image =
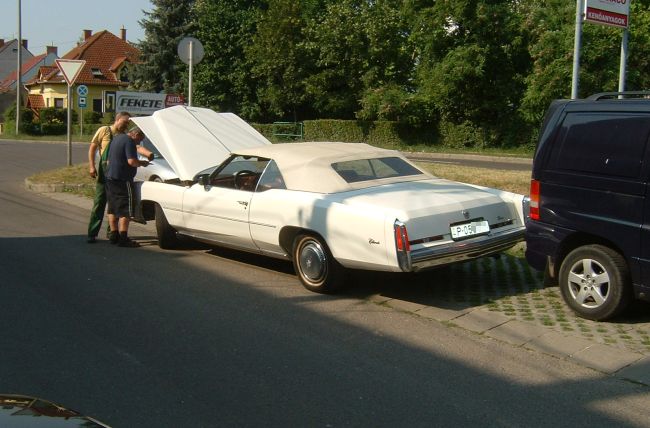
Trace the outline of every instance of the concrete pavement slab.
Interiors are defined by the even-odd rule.
[[[425,305],[404,300],[394,299],[389,300],[385,303],[392,308],[395,309],[407,312],[416,312],[426,307]]]
[[[533,350],[542,352],[562,358],[566,358],[582,350],[587,348],[593,344],[593,342],[580,338],[568,336],[555,332],[549,332],[539,337],[535,338],[524,344],[524,347]]]
[[[42,195],[65,203],[89,210],[91,209],[93,204],[93,200],[91,199],[68,193],[51,193],[45,192],[47,193],[42,193]]]
[[[485,332],[485,335],[495,339],[507,342],[515,345],[520,346],[549,332],[546,328],[540,327],[533,324],[515,320],[511,320]]]
[[[453,320],[468,313],[474,309],[469,308],[456,310],[432,306],[427,306],[417,311],[417,315],[427,318],[432,319],[439,321],[448,321]]]
[[[582,365],[610,374],[614,373],[643,358],[641,354],[624,350],[601,344],[594,344],[571,355],[571,359]]]
[[[650,357],[646,356],[630,365],[630,366],[624,368],[616,373],[616,376],[621,378],[626,379],[646,385],[650,386]]]
[[[384,296],[381,294],[373,294],[368,297],[368,301],[369,301],[376,304],[383,304],[391,300],[392,300],[392,298]]]
[[[499,313],[478,309],[463,315],[453,320],[454,323],[461,327],[478,333],[482,333],[493,328],[494,328],[511,320],[511,318]]]

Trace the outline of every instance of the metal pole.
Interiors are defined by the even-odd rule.
[[[68,144],[67,153],[67,166],[72,166],[72,153],[71,132],[71,116],[72,118],[71,109],[72,102],[71,97],[71,93],[72,93],[70,84],[68,84],[67,97],[67,146]]]
[[[21,20],[21,0],[18,0],[18,37],[17,44],[18,42],[17,57],[17,69],[16,73],[17,77],[16,84],[16,134],[19,134],[20,124],[21,98],[21,89],[22,85],[21,78],[22,48]]]
[[[193,87],[192,89],[193,75],[193,42],[190,38],[189,45],[189,77],[188,100],[188,105],[192,107],[192,95]]]
[[[626,88],[626,63],[628,55],[629,30],[626,27],[623,32],[621,47],[620,63],[619,74],[619,79],[618,92],[624,92]],[[620,95],[619,98],[623,98]]]
[[[582,44],[581,36],[582,36],[583,13],[584,7],[584,0],[576,0],[576,19],[575,26],[574,49],[573,67],[572,90],[571,98],[574,99],[578,98],[579,82],[580,55]]]

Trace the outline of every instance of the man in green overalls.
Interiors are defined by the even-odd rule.
[[[88,153],[89,165],[89,172],[91,177],[96,179],[96,185],[94,202],[89,221],[87,243],[96,243],[96,238],[101,228],[107,200],[105,188],[105,183],[106,161],[108,157],[108,150],[114,135],[124,133],[127,129],[130,118],[130,114],[126,112],[121,112],[116,115],[113,126],[105,126],[98,129],[91,141]],[[96,154],[99,150],[100,160],[96,168]],[[111,238],[109,231],[109,239]]]

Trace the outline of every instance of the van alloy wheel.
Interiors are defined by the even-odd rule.
[[[631,289],[628,270],[625,260],[619,253],[607,247],[600,245],[587,245],[573,250],[563,261],[560,269],[559,284],[565,302],[580,316],[594,320],[606,320],[620,313],[629,302],[631,295]]]

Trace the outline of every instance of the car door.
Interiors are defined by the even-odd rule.
[[[256,183],[267,160],[260,161],[256,158],[233,156],[225,164],[213,172],[207,184],[196,183],[185,192],[183,200],[183,215],[185,227],[188,233],[196,237],[232,247],[250,250],[258,250],[251,237],[249,222],[249,209]]]

